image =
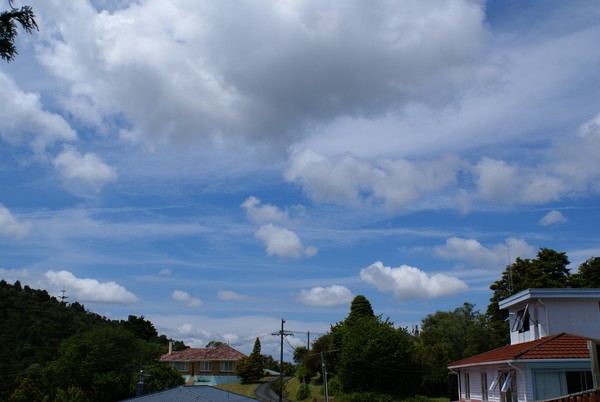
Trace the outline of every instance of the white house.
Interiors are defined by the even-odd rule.
[[[523,402],[547,399],[591,389],[593,385],[590,354],[588,342],[600,337],[600,289],[569,289],[529,289],[516,294],[498,303],[501,309],[508,309],[511,335],[511,345],[457,361],[449,365],[451,372],[458,375],[460,401]]]

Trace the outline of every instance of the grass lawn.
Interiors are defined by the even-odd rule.
[[[216,388],[222,389],[230,392],[240,394],[252,398],[256,398],[254,392],[257,387],[265,382],[267,382],[263,380],[255,382],[244,384],[237,382],[216,386]]]

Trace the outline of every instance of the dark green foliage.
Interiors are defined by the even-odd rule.
[[[18,280],[13,286],[0,279],[0,348],[0,378],[0,400],[4,400],[15,386],[15,382],[19,375],[23,373],[34,364],[44,364],[55,358],[61,340],[95,326],[109,326],[110,322],[97,314],[87,313],[80,304],[75,303],[70,306],[63,304],[43,290],[32,289],[27,286],[22,287]]]
[[[142,317],[130,316],[127,321],[111,321],[97,314],[86,311],[82,304],[75,302],[69,305],[52,297],[44,290],[39,290],[24,286],[18,281],[12,285],[0,279],[0,371],[0,400],[8,400],[11,395],[16,392],[14,399],[33,390],[28,384],[30,379],[43,395],[50,395],[65,401],[79,401],[78,394],[86,389],[85,383],[91,375],[79,378],[84,384],[59,379],[55,382],[51,374],[68,369],[56,366],[67,360],[61,342],[73,343],[70,337],[84,334],[90,331],[116,330],[132,341],[122,348],[123,356],[127,353],[127,379],[122,382],[114,377],[113,367],[110,363],[112,346],[99,339],[97,345],[105,345],[106,351],[97,353],[98,361],[107,363],[102,367],[94,366],[95,370],[106,370],[101,378],[95,378],[96,382],[110,386],[116,383],[124,384],[124,396],[129,396],[131,377],[147,362],[156,361],[159,355],[165,351],[168,340],[164,335],[157,337],[153,324]],[[92,362],[85,357],[80,363],[73,363],[72,370],[81,369],[82,362],[91,366]],[[187,348],[182,342],[175,342],[175,350]],[[62,354],[59,359],[59,346]]]
[[[296,399],[299,400],[303,400],[309,397],[310,395],[310,389],[308,385],[304,383],[302,383],[299,388],[296,394]]]
[[[72,385],[81,388],[91,401],[113,401],[127,398],[130,394],[130,387],[132,375],[140,367],[157,360],[161,352],[160,346],[150,344],[136,337],[129,331],[123,328],[115,327],[101,327],[82,333],[74,335],[63,342],[59,349],[58,358],[50,363],[44,371],[44,377],[47,383],[65,389]]]
[[[206,346],[206,348],[214,349],[218,348],[223,345],[224,345],[224,343],[220,341],[216,341],[212,340]]]
[[[380,394],[372,392],[355,392],[351,393],[343,394],[336,396],[336,401],[345,402],[393,402],[398,400],[389,395],[384,394]]]
[[[145,320],[144,316],[138,317],[134,315],[129,315],[127,321],[121,321],[121,325],[126,329],[133,333],[137,338],[142,339],[149,342],[153,342],[158,340],[158,334],[153,324],[149,321]]]
[[[79,388],[75,386],[69,386],[66,390],[60,389],[57,392],[53,402],[89,402],[89,398],[85,395],[84,391]]]
[[[572,287],[593,288],[600,288],[600,257],[592,257],[587,260],[580,265],[577,273],[572,275]]]
[[[489,288],[494,292],[487,310],[487,314],[490,320],[490,326],[492,330],[490,334],[495,347],[500,347],[509,344],[508,311],[499,309],[499,301],[528,288],[563,288],[570,285],[570,274],[567,266],[570,262],[564,252],[559,252],[542,247],[534,260],[517,258],[514,263],[506,267],[500,280],[493,283]]]
[[[283,389],[285,385],[285,380],[281,380],[277,379],[277,380],[272,381],[269,383],[269,387],[278,395],[282,395]]]
[[[396,329],[390,321],[374,316],[370,303],[364,296],[357,296],[352,303],[350,314],[344,321],[333,326],[331,330],[331,356],[327,356],[327,362],[328,372],[335,373],[342,392],[346,394],[357,392],[362,393],[390,394],[396,396],[406,394],[412,390],[418,383],[418,377],[414,370],[415,360],[414,341],[405,329]]]
[[[474,305],[465,302],[464,305],[452,311],[445,312],[441,311],[426,316],[422,321],[420,334],[417,339],[419,360],[424,370],[422,382],[423,389],[434,394],[443,395],[447,389],[448,373],[447,367],[449,363],[480,353],[490,350],[492,346],[490,342],[488,323],[485,315],[474,310]]]
[[[257,337],[252,351],[250,355],[238,361],[236,364],[235,372],[242,378],[242,382],[246,383],[259,380],[263,376],[264,366],[263,358],[261,354],[261,346],[259,338]]]
[[[155,392],[164,389],[176,387],[184,384],[185,380],[178,371],[169,365],[158,363],[151,363],[145,367],[145,381],[148,385],[147,392]],[[138,382],[135,382],[133,389],[134,389]]]
[[[26,32],[30,33],[38,28],[32,8],[29,6],[23,6],[20,8],[15,8],[13,5],[13,0],[9,0],[10,10],[1,12],[0,15],[0,57],[8,62],[12,61],[17,53],[18,53],[14,45],[14,42],[18,34],[17,27],[17,22]]]

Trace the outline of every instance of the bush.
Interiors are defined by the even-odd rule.
[[[336,401],[343,402],[394,402],[395,400],[391,396],[384,394],[380,394],[369,392],[353,392],[355,393],[343,394],[336,397]]]
[[[307,384],[303,383],[304,384],[301,384],[296,394],[296,399],[299,400],[303,400],[309,397],[311,392],[309,387]]]
[[[275,380],[269,383],[270,387],[276,394],[281,395],[282,395],[284,384],[285,386],[285,381],[281,380],[277,379],[279,380]]]

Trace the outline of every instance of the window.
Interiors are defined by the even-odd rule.
[[[591,371],[566,371],[567,390],[569,394],[573,393],[577,393],[583,391],[593,388],[593,383]]]
[[[220,362],[220,371],[223,372],[233,372],[235,367],[235,362],[233,361],[224,361]]]
[[[488,401],[488,397],[487,378],[487,371],[486,373],[485,371],[481,373],[481,383],[482,397],[482,401]]]
[[[172,367],[178,370],[179,371],[188,371],[188,363],[186,362],[174,361],[170,363]]]
[[[464,375],[465,393],[465,399],[469,400],[470,398],[470,382],[469,373],[465,373]]]
[[[511,332],[517,331],[520,333],[525,332],[530,330],[529,316],[528,311],[528,303],[525,308],[517,312],[515,320],[512,325]]]
[[[200,364],[200,370],[203,372],[211,372],[212,370],[212,365],[210,361],[201,361]]]
[[[493,380],[488,389],[489,391],[493,391],[498,385],[500,378],[501,373],[499,372],[497,372],[497,373]]]
[[[510,391],[512,378],[513,378],[514,372],[508,372],[501,388],[501,392],[505,393]]]

